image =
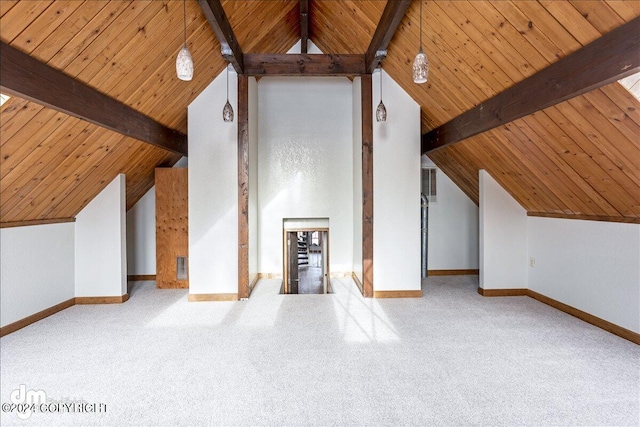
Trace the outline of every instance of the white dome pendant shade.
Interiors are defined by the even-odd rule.
[[[185,44],[179,52],[176,59],[176,67],[177,77],[181,80],[185,81],[189,81],[193,79],[194,66],[191,54]]]
[[[180,80],[187,81],[192,80],[194,71],[194,66],[192,57],[189,51],[187,46],[186,35],[186,0],[183,0],[183,12],[184,34],[184,43],[182,48],[179,52],[176,59],[176,70],[177,76]]]
[[[429,62],[426,53],[425,55],[421,48],[419,52],[416,56],[413,65],[413,78],[414,82],[419,84],[426,83],[428,79],[429,67]]]

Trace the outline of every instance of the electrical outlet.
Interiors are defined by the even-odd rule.
[[[534,257],[530,257],[530,267],[535,267],[535,259]]]

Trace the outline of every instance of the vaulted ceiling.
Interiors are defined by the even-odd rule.
[[[617,82],[429,154],[436,164],[474,201],[478,201],[478,169],[485,169],[515,197],[530,214],[640,222],[640,103]],[[389,46],[383,68],[421,107],[423,133],[435,128],[640,15],[640,1],[506,1],[427,1],[423,2],[423,44],[431,65],[429,84],[414,85],[409,71],[418,46],[419,2],[413,1]],[[186,2],[188,43],[195,62],[194,80],[183,83],[175,77],[175,57],[182,44],[182,1],[25,1],[1,1],[0,6],[0,40],[124,103],[168,127],[186,132],[186,107],[225,67],[218,42],[196,0]],[[153,168],[173,165],[181,156],[13,96],[0,110],[0,223],[72,218],[119,173],[127,174],[127,204],[130,208],[153,184]],[[299,2],[295,0],[229,0],[222,3],[243,53],[285,53],[300,37]],[[365,53],[387,2],[379,0],[310,0],[310,39],[325,53]]]

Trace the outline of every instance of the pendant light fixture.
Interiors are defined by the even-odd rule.
[[[226,68],[227,86],[227,100],[225,106],[224,104],[223,113],[223,118],[224,122],[233,122],[234,118],[234,112],[232,107],[228,99],[229,97],[229,78],[228,80],[229,72],[229,66],[228,64]]]
[[[420,44],[419,51],[415,58],[413,65],[413,78],[414,82],[419,84],[426,83],[428,78],[429,68],[429,63],[428,59],[426,55],[423,51],[422,44],[422,0],[420,0],[420,23],[419,27],[420,33]]]
[[[382,97],[382,79],[383,77],[382,68],[380,68],[380,102],[377,107],[376,112],[376,118],[377,122],[385,122],[387,117],[387,113],[385,105],[383,104]]]
[[[194,66],[193,62],[192,57],[187,47],[186,36],[186,0],[183,0],[183,11],[184,33],[184,44],[182,48],[179,52],[176,59],[176,68],[177,76],[180,80],[187,81],[192,80],[194,70]]]

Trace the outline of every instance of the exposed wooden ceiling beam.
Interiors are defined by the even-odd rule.
[[[245,74],[255,76],[273,75],[288,76],[339,76],[360,75],[365,73],[365,68],[364,55],[360,54],[337,55],[303,54],[244,54],[244,60]]]
[[[365,60],[367,73],[371,73],[386,56],[387,48],[406,12],[411,3],[411,0],[388,0],[375,32],[371,42],[365,55]]]
[[[308,51],[309,25],[309,0],[300,0],[300,27],[301,49],[301,53],[305,55]]]
[[[640,71],[640,17],[637,17],[522,81],[507,89],[490,99],[422,136],[422,153],[428,153],[486,131],[588,92]]]
[[[243,54],[235,36],[232,28],[225,13],[220,0],[197,0],[203,12],[221,45],[221,52],[224,59],[231,63],[238,74],[243,74]]]
[[[0,42],[0,88],[3,93],[17,96],[133,138],[187,156],[187,136],[179,131],[166,127],[147,116],[83,83],[16,49],[4,42]]]

